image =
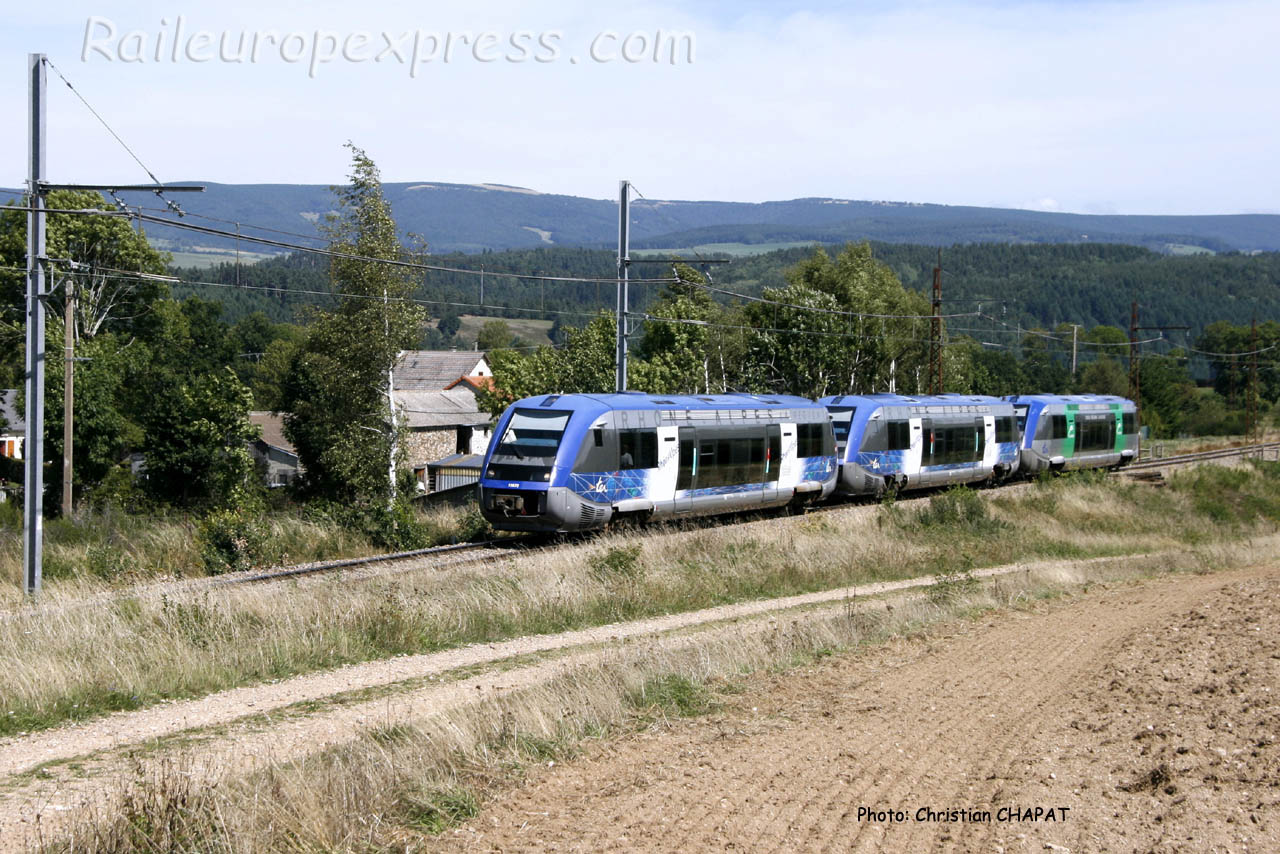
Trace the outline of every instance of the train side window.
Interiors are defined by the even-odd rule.
[[[1125,435],[1133,435],[1137,433],[1137,418],[1136,413],[1130,412],[1122,413],[1122,430]]]
[[[973,461],[981,461],[985,453],[986,438],[985,427],[985,420],[981,417],[977,417],[974,426],[975,446],[973,456]]]
[[[1051,427],[1052,431],[1051,435],[1051,439],[1056,440],[1065,439],[1067,436],[1067,419],[1065,414],[1056,414],[1051,416]]]
[[[728,483],[735,484],[747,483],[753,480],[751,472],[751,440],[747,438],[736,438],[729,441],[731,466]]]
[[[1003,416],[995,418],[995,441],[999,444],[1012,443],[1016,441],[1014,431],[1014,418],[1011,416]]]
[[[910,448],[910,421],[900,420],[898,421],[890,421],[886,423],[887,437],[886,450],[905,450]]]
[[[596,428],[592,430],[593,434],[594,442],[595,447],[603,447],[604,442],[603,435],[603,428]]]
[[[650,429],[619,431],[619,468],[623,470],[656,468],[658,463],[656,430]]]
[[[699,442],[697,463],[698,467],[698,488],[717,486],[721,485],[720,478],[720,461],[717,456],[717,443],[713,440],[709,441],[705,440]]]
[[[823,434],[826,424],[820,423],[797,424],[798,437],[797,442],[797,455],[801,458],[813,457],[822,455],[823,447]]]

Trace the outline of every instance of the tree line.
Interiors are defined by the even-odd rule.
[[[76,293],[77,414],[74,427],[78,497],[91,503],[197,510],[259,507],[263,494],[245,445],[256,436],[247,416],[252,407],[286,413],[286,430],[307,469],[297,497],[380,514],[393,531],[404,517],[403,427],[389,403],[390,371],[399,350],[457,342],[460,315],[481,303],[477,276],[433,272],[427,276],[435,303],[422,304],[423,276],[385,260],[413,260],[546,276],[610,278],[614,272],[612,252],[550,249],[451,258],[402,244],[374,162],[353,148],[351,176],[324,228],[330,247],[357,259],[297,255],[183,273],[187,283],[173,285],[144,274],[164,274],[170,259],[123,219],[50,214],[49,257],[76,259],[76,267],[55,266],[49,339],[61,338],[61,301],[68,292]],[[943,266],[948,292],[992,301],[982,314],[949,309],[942,353],[946,391],[1000,395],[1029,391],[1127,393],[1127,331],[1119,326],[1129,293],[1143,293],[1150,324],[1187,316],[1232,315],[1194,330],[1190,349],[1144,350],[1141,362],[1143,420],[1159,434],[1240,432],[1253,384],[1246,360],[1219,355],[1280,346],[1280,324],[1268,320],[1254,337],[1222,290],[1263,312],[1279,270],[1276,257],[1167,258],[1133,247],[1077,245],[1056,247],[972,246],[946,249]],[[770,253],[710,271],[691,263],[643,265],[636,276],[630,386],[661,394],[747,392],[820,396],[891,391],[922,394],[928,386],[930,304],[922,292],[937,254],[927,247],[855,243]],[[496,380],[480,401],[494,416],[514,399],[549,392],[604,392],[614,385],[612,284],[518,281],[494,276],[485,281],[484,311],[499,315],[525,305],[558,313],[550,347],[524,348],[500,319],[481,330]],[[0,378],[8,388],[20,383],[25,215],[0,211],[0,334],[12,341],[0,363]],[[46,446],[50,462],[61,455],[62,372],[48,371]],[[1259,367],[1261,408],[1267,411],[1280,395],[1280,350],[1264,349]],[[56,209],[108,208],[98,194],[57,192],[49,200]],[[1195,383],[1188,365],[1201,358],[1207,382]],[[1001,294],[1020,307],[994,315]],[[61,467],[50,466],[49,489],[56,494]],[[135,480],[131,464],[140,461],[146,474]]]

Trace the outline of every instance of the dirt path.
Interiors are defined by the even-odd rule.
[[[294,677],[270,684],[256,684],[215,693],[201,698],[166,703],[138,710],[116,713],[83,723],[66,725],[29,735],[0,739],[0,780],[46,763],[78,757],[98,751],[136,745],[186,731],[223,725],[248,715],[261,715],[303,702],[323,700],[339,694],[382,687],[520,656],[622,641],[710,623],[747,618],[766,613],[928,586],[934,578],[927,577],[857,586],[781,598],[721,606],[695,611],[553,634],[522,637],[508,641],[473,645],[443,652],[395,657]],[[1045,560],[975,571],[976,578],[1049,569],[1062,564]],[[1095,559],[1076,562],[1075,566],[1104,568],[1107,564],[1129,564],[1141,557]]]
[[[269,763],[286,762],[349,740],[370,727],[402,723],[548,682],[576,667],[602,661],[636,639],[663,637],[664,646],[673,649],[705,639],[713,632],[743,632],[787,610],[833,603],[838,610],[851,597],[861,598],[928,586],[934,579],[926,577],[730,605],[630,622],[370,662],[267,684],[246,686],[187,701],[173,702],[0,741],[0,843],[25,838],[38,821],[47,833],[70,813],[110,795],[127,771],[136,775],[140,765],[177,764],[208,780],[248,773]],[[447,683],[429,681],[466,668],[493,666],[517,657],[555,653],[557,658]],[[976,571],[978,577],[1062,569],[1061,562],[1036,562]],[[1141,557],[1079,560],[1078,568],[1101,570],[1112,564],[1130,565]],[[385,695],[338,704],[324,703],[340,695],[379,688],[390,689]],[[669,633],[699,627],[698,637],[670,638]],[[320,702],[318,709],[289,709],[307,702]],[[187,739],[164,745],[160,740],[177,736]]]
[[[446,847],[466,850],[1037,851],[1131,851],[1260,852],[1280,849],[1280,579],[1280,568],[1170,578],[1108,590],[1041,613],[1009,614],[924,642],[906,642],[824,664],[807,673],[756,679],[720,713],[685,721],[600,748],[589,757],[544,770],[441,841]],[[997,811],[1002,807],[1067,808],[1052,821],[949,823],[916,819],[921,807]],[[859,816],[859,807],[904,811],[904,820]]]

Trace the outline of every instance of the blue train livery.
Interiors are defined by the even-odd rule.
[[[837,466],[832,426],[822,405],[800,397],[740,395],[671,396],[625,393],[546,395],[519,400],[501,415],[484,459],[479,489],[480,512],[499,530],[569,532],[596,529],[621,516],[643,519],[747,510],[822,499],[834,490]]]

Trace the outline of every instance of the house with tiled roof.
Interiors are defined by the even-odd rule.
[[[437,351],[415,350],[401,352],[393,369],[394,384],[397,390],[414,391],[443,391],[461,377],[476,376],[493,376],[483,352],[473,351]]]
[[[490,438],[490,416],[477,406],[476,392],[492,379],[492,372],[482,353],[473,351],[404,351],[393,369],[393,396],[401,422],[407,432],[405,443],[406,462],[413,469],[424,489],[430,492],[429,466],[446,458],[484,454]]]

